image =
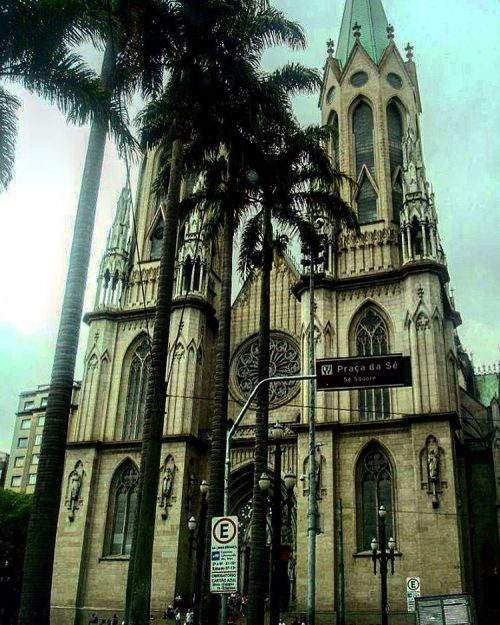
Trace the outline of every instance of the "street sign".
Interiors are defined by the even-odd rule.
[[[214,593],[224,594],[238,591],[238,516],[228,516],[226,517],[213,517],[211,526],[210,591]]]
[[[346,390],[350,389],[412,386],[410,357],[396,353],[378,356],[365,356],[341,358],[319,359],[316,362],[317,390]]]
[[[415,598],[421,596],[420,583],[420,577],[407,577],[406,582],[407,612],[415,613]]]

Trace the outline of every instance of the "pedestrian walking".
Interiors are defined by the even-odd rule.
[[[181,613],[179,608],[177,606],[174,610],[174,615],[175,625],[181,625]]]
[[[190,609],[188,609],[186,613],[185,621],[185,625],[193,625],[194,621],[194,614],[192,610]]]

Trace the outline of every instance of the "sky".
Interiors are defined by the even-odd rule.
[[[475,365],[500,361],[500,212],[497,180],[500,169],[500,100],[498,96],[500,57],[500,4],[499,0],[382,0],[389,22],[395,26],[395,41],[401,52],[408,41],[413,44],[423,105],[422,130],[427,177],[435,188],[440,234],[446,253],[457,307],[464,321],[459,331],[463,346],[474,353]],[[89,128],[70,127],[56,108],[14,86],[12,90],[22,98],[14,180],[7,191],[0,195],[0,266],[2,270],[2,295],[0,303],[0,449],[9,452],[19,393],[49,380],[72,231]],[[331,36],[337,41],[344,0],[275,0],[274,4],[303,25],[309,42],[306,51],[274,50],[265,54],[265,66],[271,69],[291,59],[321,69],[326,57],[326,42]],[[121,187],[125,180],[125,169],[111,142],[107,146],[99,199],[85,309],[92,309],[98,266]],[[317,95],[296,98],[296,112],[302,124],[319,122]],[[87,333],[83,324],[76,377],[80,377]],[[132,186],[135,194],[136,176],[133,171]],[[96,54],[90,54],[90,62],[97,63]]]

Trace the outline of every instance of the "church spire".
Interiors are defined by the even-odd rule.
[[[346,64],[354,44],[359,41],[375,63],[378,63],[384,50],[388,46],[387,31],[388,23],[381,0],[346,0],[339,36],[337,50],[337,57],[343,67]]]
[[[120,308],[121,300],[127,277],[130,242],[131,191],[128,183],[122,190],[119,198],[113,223],[108,234],[106,249],[101,260],[95,306],[97,308]]]

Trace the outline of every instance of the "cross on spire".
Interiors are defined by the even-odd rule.
[[[356,40],[359,40],[361,33],[361,25],[356,21],[352,28],[354,36]]]
[[[387,34],[387,38],[390,40],[393,40],[394,38],[394,26],[390,24],[386,27]]]
[[[332,56],[334,52],[335,46],[334,42],[332,38],[329,38],[326,43],[327,47],[327,54],[330,56]]]
[[[413,57],[413,45],[412,47],[408,41],[406,48],[405,46],[406,56],[406,58],[409,60],[407,61],[411,61]]]

